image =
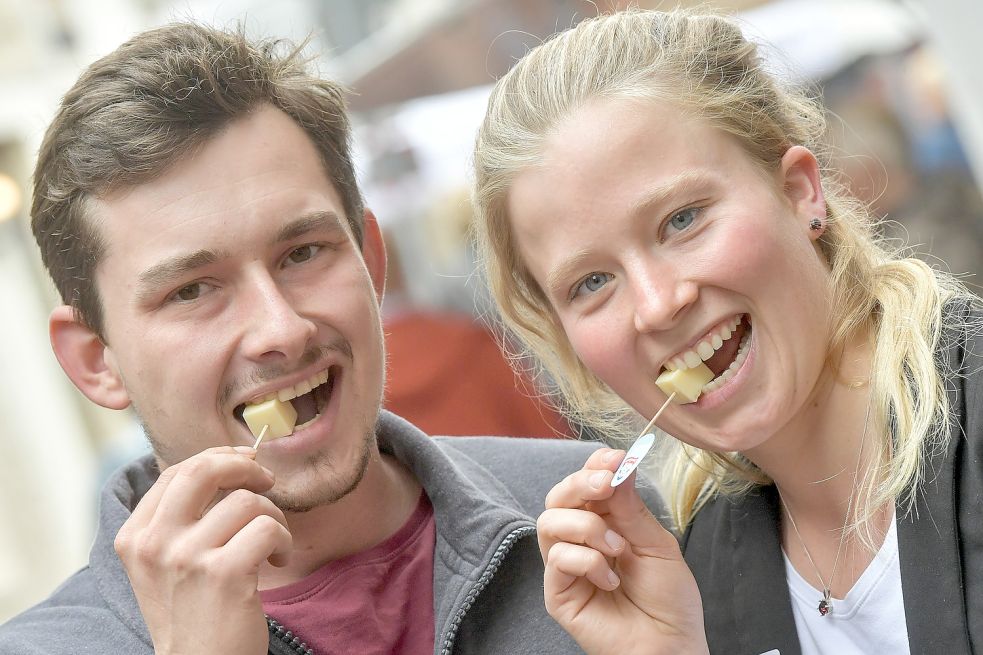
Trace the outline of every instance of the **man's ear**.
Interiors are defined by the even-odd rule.
[[[54,309],[49,318],[49,336],[54,353],[61,366],[76,387],[88,398],[97,404],[112,409],[123,409],[129,406],[130,402],[112,352],[97,334],[79,320],[71,307],[63,305]]]
[[[366,208],[364,212],[364,223],[362,253],[377,296],[377,300],[381,303],[384,294],[387,264],[387,259],[384,239],[376,218],[371,210]]]
[[[785,195],[791,204],[793,209],[802,220],[805,227],[809,230],[809,224],[815,219],[821,219],[825,224],[826,216],[826,206],[818,161],[810,150],[802,146],[791,146],[782,157],[780,173]]]

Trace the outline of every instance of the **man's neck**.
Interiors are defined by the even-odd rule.
[[[260,571],[260,589],[279,587],[302,579],[327,563],[368,549],[382,542],[402,527],[418,504],[421,486],[411,472],[391,456],[379,454],[376,450],[369,463],[364,476],[356,489],[337,502],[302,513],[288,513],[286,517],[293,540],[293,548],[287,566],[277,569],[265,561]]]

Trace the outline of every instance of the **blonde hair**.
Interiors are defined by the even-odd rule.
[[[682,10],[667,12],[631,10],[586,20],[530,51],[494,88],[475,146],[475,233],[485,275],[506,332],[519,347],[513,355],[536,361],[538,381],[550,380],[549,389],[567,416],[620,447],[635,436],[639,416],[579,362],[545,295],[522,262],[512,240],[507,209],[510,186],[517,173],[538,163],[545,139],[563,118],[595,98],[623,98],[667,102],[733,136],[762,170],[775,170],[789,146],[804,145],[825,164],[825,119],[821,105],[800,89],[786,88],[764,69],[758,46],[747,40],[734,20]],[[829,264],[833,317],[827,352],[837,353],[851,336],[866,331],[873,336],[872,417],[888,428],[892,438],[866,445],[879,466],[864,480],[853,527],[865,528],[873,511],[888,501],[903,498],[910,510],[922,472],[924,450],[943,445],[948,435],[949,408],[941,372],[934,358],[945,327],[966,319],[943,308],[961,298],[974,303],[973,296],[950,276],[935,271],[919,260],[903,257],[878,239],[869,212],[843,190],[833,174],[822,166],[828,225],[819,245]],[[770,480],[742,454],[709,452],[673,441],[666,467],[669,501],[675,523],[682,531],[702,505],[719,493],[738,494]]]

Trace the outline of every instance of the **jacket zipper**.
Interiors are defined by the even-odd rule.
[[[269,630],[274,638],[284,643],[289,648],[291,652],[300,655],[314,655],[313,651],[303,642],[291,632],[268,615],[266,618]]]
[[[501,565],[505,557],[519,539],[534,533],[536,528],[532,526],[526,526],[515,530],[508,534],[496,550],[491,559],[489,564],[475,584],[469,591],[462,605],[456,614],[447,633],[439,655],[450,655],[457,632],[466,614],[470,609],[481,592],[490,582]]]
[[[450,655],[456,634],[466,614],[470,609],[479,595],[490,582],[501,565],[505,557],[518,540],[535,532],[535,527],[527,526],[515,530],[508,534],[497,548],[485,570],[475,584],[469,591],[462,605],[454,617],[440,653],[444,655]],[[288,630],[274,619],[266,617],[271,634],[298,655],[314,655],[313,651],[309,648]]]

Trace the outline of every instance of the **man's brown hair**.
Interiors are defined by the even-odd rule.
[[[105,341],[102,307],[94,279],[95,270],[107,247],[87,209],[91,199],[119,188],[136,185],[159,174],[259,105],[271,105],[285,112],[305,131],[320,154],[327,173],[342,198],[347,219],[359,245],[363,234],[363,202],[356,182],[350,149],[350,128],[341,87],[310,72],[300,48],[282,41],[249,41],[242,27],[228,32],[194,23],[176,23],[140,34],[89,67],[64,98],[41,146],[34,176],[32,227],[43,261],[64,303],[73,307],[77,317]]]

